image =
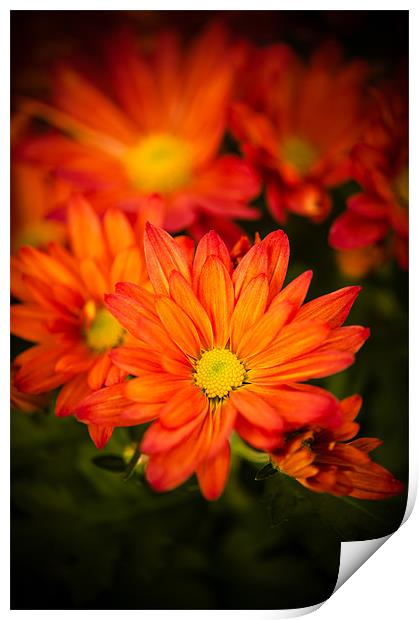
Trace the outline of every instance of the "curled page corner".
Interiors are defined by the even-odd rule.
[[[367,560],[393,535],[391,534],[380,538],[368,540],[344,542],[341,543],[341,551],[339,571],[337,581],[333,593],[341,587]]]

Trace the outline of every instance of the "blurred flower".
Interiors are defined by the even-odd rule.
[[[339,402],[326,390],[307,391],[301,382],[334,374],[349,366],[369,334],[369,330],[359,326],[342,327],[360,287],[348,287],[303,304],[312,275],[307,271],[283,288],[289,257],[288,237],[281,231],[273,232],[252,247],[233,268],[228,250],[219,236],[212,231],[202,238],[192,259],[188,260],[168,233],[148,224],[145,235],[145,258],[154,294],[126,283],[117,284],[116,293],[107,296],[107,306],[125,329],[137,340],[137,348],[122,346],[111,353],[112,361],[123,370],[137,377],[121,385],[103,389],[85,399],[75,412],[79,419],[94,424],[137,425],[147,416],[157,419],[144,435],[140,450],[149,456],[145,476],[156,491],[172,490],[195,472],[205,498],[215,499],[222,493],[228,474],[230,459],[229,438],[234,428],[254,448],[269,451],[282,446],[284,434],[314,423],[331,428],[341,423]]]
[[[265,181],[267,204],[274,218],[283,224],[289,211],[319,222],[327,216],[331,207],[328,189],[349,178],[348,158],[351,147],[359,140],[364,120],[365,101],[364,90],[367,74],[367,66],[358,60],[344,63],[337,45],[330,43],[322,46],[307,63],[302,62],[288,46],[276,45],[251,53],[249,63],[244,69],[241,92],[232,107],[231,122],[232,129],[248,159],[260,170]]]
[[[10,377],[11,380],[10,385],[10,398],[12,407],[24,413],[38,413],[46,409],[51,398],[51,394],[28,394],[21,392],[16,388],[14,378],[17,370],[12,367]]]
[[[48,242],[53,241],[61,243],[65,240],[66,232],[65,222],[53,216],[69,197],[71,190],[68,184],[61,180],[55,178],[39,168],[18,162],[12,167],[11,178],[11,194],[12,206],[11,210],[12,224],[11,246],[14,254],[23,244],[38,247],[46,246]]]
[[[377,438],[360,438],[350,441],[358,432],[360,425],[354,422],[362,403],[361,396],[355,395],[341,401],[342,423],[338,428],[326,430],[316,427],[304,431],[286,441],[284,448],[273,454],[271,460],[274,466],[282,472],[293,477],[300,483],[313,491],[341,496],[350,496],[355,498],[373,500],[384,499],[402,492],[403,486],[389,471],[371,460],[369,453],[383,443]]]
[[[100,80],[99,70],[92,80],[69,64],[58,64],[53,82],[52,104],[26,100],[21,107],[22,113],[43,119],[58,130],[27,137],[18,149],[20,156],[32,162],[46,166],[87,194],[99,213],[112,205],[128,211],[140,211],[150,196],[157,196],[155,221],[173,232],[189,227],[198,221],[201,213],[208,218],[227,220],[234,218],[253,219],[259,216],[258,211],[246,204],[260,192],[259,180],[246,163],[235,155],[218,153],[224,133],[234,71],[236,50],[228,44],[225,32],[219,27],[210,27],[184,52],[174,32],[158,36],[151,52],[141,52],[131,31],[119,31],[107,42],[105,68],[108,92],[96,85]]]
[[[349,198],[346,211],[336,219],[330,231],[329,241],[332,247],[342,250],[352,250],[362,248],[370,248],[382,243],[391,235],[392,251],[401,267],[407,270],[408,264],[408,120],[407,88],[404,83],[385,87],[376,93],[376,103],[375,112],[365,134],[363,142],[355,146],[352,152],[353,176],[364,191]]]
[[[17,370],[14,379],[16,389],[27,394],[41,394],[63,385],[57,399],[56,414],[62,416],[71,414],[75,406],[83,397],[105,385],[112,385],[126,378],[126,373],[113,364],[110,351],[128,339],[124,330],[104,305],[104,294],[112,290],[116,281],[127,280],[138,284],[147,280],[142,252],[136,241],[136,233],[124,214],[115,209],[106,211],[102,222],[82,197],[73,197],[68,210],[68,228],[70,251],[55,243],[50,243],[46,252],[28,246],[21,248],[16,257],[12,257],[12,294],[22,302],[11,307],[11,329],[14,334],[36,344],[17,356],[14,363]],[[92,437],[98,446],[104,445],[112,432],[112,427],[91,425],[89,429]]]
[[[336,261],[341,271],[348,277],[358,279],[363,277],[368,273],[377,269],[385,262],[386,256],[384,248],[376,246],[367,246],[365,247],[349,250],[340,250],[336,252]]]

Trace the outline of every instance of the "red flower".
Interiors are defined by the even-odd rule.
[[[334,429],[323,429],[315,426],[287,440],[284,447],[271,455],[271,461],[278,470],[294,478],[313,491],[341,496],[349,496],[360,499],[379,500],[398,494],[403,491],[403,485],[387,470],[371,460],[369,453],[383,443],[377,438],[361,438],[351,441],[359,429],[359,424],[354,422],[362,403],[361,396],[355,395],[341,401],[342,424]]]
[[[286,45],[275,45],[251,54],[249,64],[243,72],[241,95],[233,106],[231,126],[249,160],[259,169],[266,183],[266,199],[272,215],[280,222],[285,222],[288,211],[319,221],[327,216],[331,207],[329,188],[349,178],[348,158],[350,149],[360,139],[365,105],[364,88],[367,72],[365,64],[356,60],[345,64],[336,45],[328,44],[318,50],[305,65]]]
[[[389,87],[375,93],[377,101],[375,112],[362,143],[355,146],[352,152],[353,176],[364,191],[353,196],[347,202],[347,211],[337,218],[331,229],[329,239],[331,246],[341,250],[350,250],[373,247],[383,243],[391,233],[392,239],[392,250],[402,268],[407,269],[408,263],[408,149],[407,101],[405,84]]]
[[[168,233],[149,224],[145,237],[145,256],[154,294],[128,283],[118,283],[115,294],[107,295],[107,306],[135,340],[135,346],[116,348],[111,355],[113,362],[123,370],[138,377],[120,385],[101,390],[85,399],[77,409],[77,417],[84,422],[108,425],[138,425],[146,416],[157,419],[146,432],[141,445],[141,451],[149,456],[145,477],[155,490],[164,491],[177,487],[196,471],[202,492],[209,499],[215,499],[222,493],[227,479],[230,459],[229,439],[234,429],[254,447],[267,451],[281,447],[285,433],[314,422],[326,427],[339,425],[341,417],[338,401],[325,390],[307,391],[302,382],[341,371],[353,362],[354,356],[369,335],[369,329],[357,326],[342,327],[360,287],[348,287],[303,304],[312,275],[307,271],[283,288],[289,253],[288,239],[282,231],[275,231],[249,249],[234,269],[226,245],[213,231],[205,235],[197,246],[194,256],[188,259]]]

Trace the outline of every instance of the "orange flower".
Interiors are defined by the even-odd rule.
[[[99,391],[84,400],[75,413],[80,420],[94,424],[137,425],[147,416],[157,419],[146,432],[141,445],[142,452],[149,456],[146,477],[153,488],[160,492],[174,488],[196,472],[202,492],[209,499],[215,499],[222,493],[228,474],[230,459],[229,437],[234,429],[253,447],[269,451],[282,445],[284,434],[315,422],[330,427],[340,423],[340,411],[337,400],[327,391],[307,392],[301,382],[339,372],[351,364],[357,351],[369,335],[369,330],[359,326],[341,327],[360,289],[349,287],[303,304],[312,275],[307,271],[283,288],[289,257],[288,237],[281,231],[275,231],[252,247],[233,268],[228,250],[219,236],[211,231],[200,240],[193,257],[188,260],[168,233],[148,224],[145,236],[145,254],[148,272],[154,293],[126,283],[117,284],[116,293],[107,296],[107,306],[137,341],[136,348],[123,346],[113,351],[110,357],[118,367],[137,377],[121,385]]]
[[[141,52],[134,36],[128,31],[118,32],[107,44],[104,64],[109,94],[69,64],[60,64],[55,73],[52,104],[30,101],[23,104],[21,110],[29,115],[42,118],[61,131],[28,138],[19,148],[20,154],[30,161],[45,165],[79,189],[88,193],[93,205],[100,212],[112,205],[127,211],[140,211],[151,194],[160,197],[155,205],[162,225],[169,230],[176,231],[189,227],[199,220],[200,214],[221,221],[233,218],[253,219],[260,214],[246,204],[259,193],[259,181],[248,165],[235,155],[217,155],[225,131],[226,117],[235,65],[236,50],[228,44],[223,29],[211,26],[186,52],[182,50],[175,35],[166,33],[157,38],[152,53]]]
[[[318,50],[305,65],[286,45],[275,45],[252,53],[249,65],[245,67],[241,95],[232,108],[231,126],[249,160],[261,171],[266,185],[266,200],[273,216],[281,223],[285,222],[288,211],[319,221],[328,215],[331,205],[328,189],[349,177],[348,159],[350,148],[358,141],[363,123],[364,101],[363,88],[366,78],[366,66],[358,61],[343,63],[339,49],[334,44],[327,44]]]
[[[127,279],[138,284],[146,280],[143,256],[136,242],[135,232],[124,214],[115,209],[106,211],[102,223],[89,205],[81,197],[74,197],[68,209],[68,228],[71,252],[54,243],[49,244],[47,252],[24,246],[12,260],[12,294],[23,302],[12,306],[12,333],[36,344],[16,357],[15,364],[17,370],[14,381],[17,390],[30,394],[41,394],[63,385],[56,402],[56,414],[62,416],[71,414],[76,404],[89,393],[105,385],[112,385],[126,378],[126,373],[113,364],[110,351],[127,339],[124,330],[104,306],[104,294],[112,290],[116,281]],[[89,427],[90,432],[97,446],[104,446],[112,431],[111,425]]]
[[[348,201],[346,211],[336,219],[330,231],[329,241],[332,247],[343,250],[350,250],[373,247],[383,242],[391,233],[393,246],[392,251],[402,268],[407,269],[408,265],[408,203],[409,199],[408,174],[408,118],[407,87],[403,83],[396,86],[388,86],[381,91],[376,92],[377,103],[375,112],[367,129],[363,142],[355,146],[352,152],[354,178],[363,187],[363,192],[352,196]]]
[[[39,168],[18,162],[12,167],[11,180],[12,210],[11,208],[12,226],[11,246],[14,253],[23,245],[31,245],[37,247],[46,246],[48,242],[53,241],[61,243],[65,240],[66,232],[65,224],[61,219],[52,217],[59,208],[69,198],[70,188],[64,181],[54,178]]]
[[[271,462],[280,471],[294,478],[307,488],[320,493],[328,493],[338,496],[349,496],[360,499],[379,500],[398,494],[403,491],[403,485],[393,477],[389,471],[371,460],[369,453],[383,443],[377,438],[361,438],[351,441],[359,429],[359,424],[354,422],[362,403],[361,396],[355,395],[341,401],[342,423],[338,428],[326,430],[316,427],[304,431],[286,441],[284,448],[271,455]]]

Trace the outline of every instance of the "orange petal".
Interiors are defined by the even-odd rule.
[[[175,428],[182,426],[198,416],[208,410],[209,404],[208,400],[200,390],[195,386],[191,384],[181,388],[163,405],[159,414],[159,422],[168,429]]]
[[[243,288],[232,314],[230,332],[230,339],[232,350],[236,351],[241,340],[248,333],[250,329],[261,317],[265,310],[269,292],[268,278],[265,274],[261,274],[249,282],[247,286]]]
[[[103,302],[104,296],[110,289],[110,283],[100,269],[98,265],[94,260],[88,258],[81,261],[80,266],[80,273],[86,288],[92,297],[98,301]]]
[[[231,455],[228,441],[213,457],[202,462],[197,468],[196,472],[200,488],[202,493],[207,500],[217,500],[221,495],[227,482],[230,466]]]
[[[259,353],[268,348],[288,319],[295,308],[291,303],[285,301],[271,307],[252,327],[248,332],[244,333],[236,348],[237,354],[243,359],[250,360]]]
[[[159,373],[147,374],[143,373],[141,377],[129,381],[124,384],[124,393],[127,398],[134,401],[144,403],[162,403],[171,398],[177,391],[191,384],[191,379],[180,379],[161,372]]]
[[[340,327],[347,317],[353,304],[361,289],[359,286],[346,287],[315,299],[302,306],[295,318],[297,320],[317,320],[322,322],[326,322],[332,327]]]
[[[192,271],[193,275],[193,286],[195,291],[197,291],[197,286],[201,271],[206,261],[209,256],[215,256],[219,258],[226,268],[229,274],[231,271],[231,262],[229,252],[225,244],[218,234],[213,231],[210,231],[202,237],[197,246],[193,263],[193,267]]]
[[[308,321],[302,322],[293,322],[283,327],[278,336],[273,342],[270,347],[252,358],[251,363],[251,367],[256,370],[260,368],[266,368],[281,365],[285,362],[292,359],[308,353],[319,347],[325,340],[331,329],[325,324]]]
[[[233,405],[240,413],[244,417],[251,423],[269,432],[277,432],[282,430],[284,426],[283,421],[277,410],[272,407],[260,396],[254,392],[244,388],[230,392],[230,399]]]
[[[292,281],[284,288],[279,292],[273,300],[271,305],[281,304],[283,301],[287,301],[295,306],[295,313],[298,310],[304,301],[312,278],[313,272],[311,271],[306,271]]]
[[[104,257],[105,253],[105,247],[100,220],[88,202],[81,195],[76,195],[71,198],[67,213],[69,234],[71,246],[74,254],[80,259],[90,258],[95,259],[100,259]]]
[[[87,376],[87,381],[91,390],[95,391],[103,387],[109,370],[112,365],[112,360],[107,352],[99,357],[91,367]]]
[[[138,375],[145,371],[146,372],[158,372],[162,366],[154,359],[150,357],[149,347],[144,346],[121,346],[114,349],[109,353],[113,363],[128,374]]]
[[[320,350],[325,350],[329,349],[347,351],[354,354],[361,348],[370,335],[370,329],[360,326],[346,326],[344,327],[337,328],[332,331],[321,346]]]
[[[147,429],[141,443],[141,451],[149,455],[158,454],[170,450],[188,438],[191,434],[202,422],[207,412],[202,412],[200,414],[183,425],[176,428],[167,428],[157,421]]]
[[[189,283],[191,280],[190,271],[184,254],[182,250],[169,234],[162,229],[147,223],[144,238],[144,247],[146,263],[150,280],[157,294],[169,294],[169,278],[172,271],[175,270],[181,273]]]
[[[242,291],[252,279],[262,273],[266,275],[268,274],[268,252],[266,248],[261,242],[252,247],[242,259],[233,274],[232,280],[234,284],[235,296],[237,299]]]
[[[266,452],[270,452],[282,446],[284,439],[284,437],[281,431],[274,431],[270,432],[257,426],[250,422],[243,415],[238,415],[235,424],[235,429],[240,436],[248,443],[255,448]]]
[[[47,310],[35,305],[31,306],[24,304],[14,304],[11,308],[11,332],[17,336],[26,340],[35,342],[44,340],[51,335],[47,327],[48,322],[51,318],[51,313]]]
[[[92,391],[86,380],[85,374],[80,374],[63,386],[58,395],[55,407],[55,414],[60,417],[67,416],[73,414],[76,408],[82,401]]]
[[[162,323],[168,334],[170,339],[188,356],[196,358],[199,354],[201,346],[197,330],[189,317],[175,302],[168,298],[161,296],[156,301],[156,310]]]
[[[116,418],[121,414],[123,410],[131,406],[132,402],[125,395],[123,389],[124,384],[118,384],[113,386],[104,388],[92,393],[83,400],[75,409],[74,413],[79,420],[90,423],[108,425],[112,419]]]
[[[63,371],[59,372],[55,370],[57,360],[68,352],[57,346],[51,347],[49,345],[37,345],[27,350],[15,358],[15,363],[19,368],[15,376],[15,385],[18,390],[25,393],[33,394],[37,394],[55,389],[70,379],[74,374],[73,372]]]
[[[322,378],[334,374],[343,370],[353,363],[354,359],[353,355],[349,353],[340,351],[328,351],[318,352],[316,351],[272,368],[251,370],[248,373],[250,381],[257,381],[258,383],[275,384],[287,383],[294,381],[304,381],[315,378]]]
[[[129,248],[135,245],[136,241],[133,229],[126,215],[116,208],[110,208],[105,212],[103,220],[103,225],[107,243],[112,255],[115,256],[120,252]]]
[[[277,230],[267,235],[260,244],[267,249],[268,259],[268,272],[269,278],[270,300],[281,290],[287,271],[290,251],[288,237],[282,230]]]
[[[137,247],[131,247],[118,252],[115,257],[111,268],[110,277],[110,281],[113,285],[118,282],[125,281],[135,283],[145,281],[146,277],[145,267],[140,249]]]
[[[113,432],[114,427],[112,426],[89,424],[88,427],[89,434],[96,447],[101,450],[107,443],[111,437]]]
[[[214,344],[219,347],[224,347],[229,336],[230,319],[233,309],[234,297],[233,286],[230,277],[226,268],[222,261],[216,256],[209,256],[206,261],[204,266],[201,271],[198,286],[198,296],[211,321],[214,335]]]
[[[213,335],[211,323],[206,312],[193,291],[191,286],[179,272],[173,271],[170,277],[169,285],[171,297],[177,304],[189,317],[193,321],[194,325],[198,331],[201,340],[205,348],[209,349],[213,347]]]

